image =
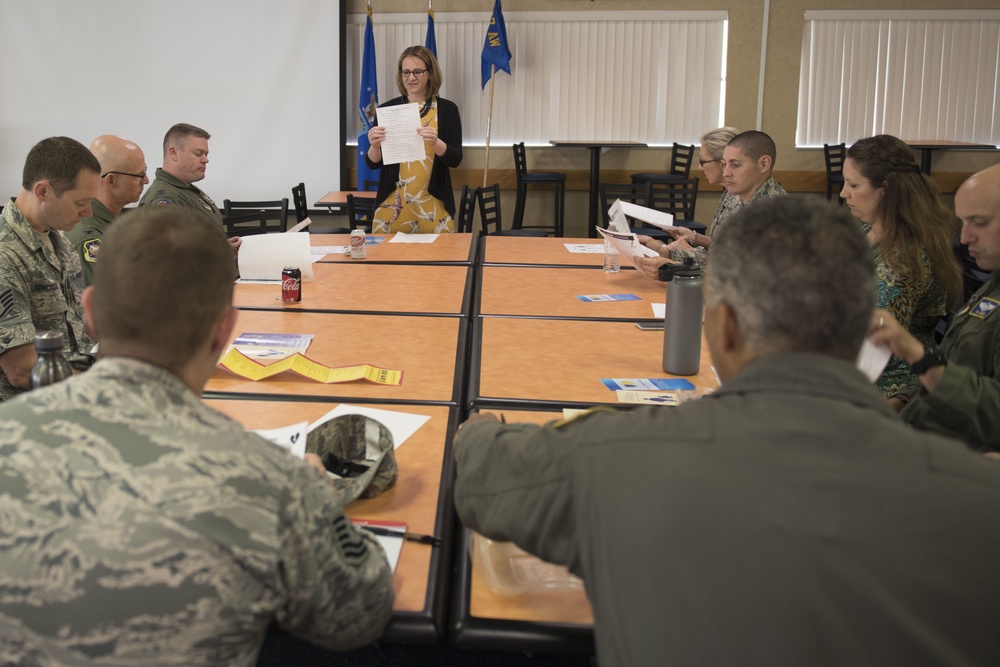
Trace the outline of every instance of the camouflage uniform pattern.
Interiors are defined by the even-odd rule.
[[[27,394],[0,407],[0,663],[26,665],[254,665],[269,622],[275,621],[285,631],[336,651],[370,643],[381,634],[392,612],[393,596],[390,570],[379,543],[346,520],[339,496],[313,468],[208,407],[171,372],[137,360],[106,357],[85,374]]]
[[[767,180],[759,186],[748,202],[744,203],[740,196],[726,191],[721,198],[710,231],[710,237],[715,238],[727,218],[744,206],[758,199],[783,195],[787,193],[770,175]],[[686,256],[694,259],[698,266],[705,267],[708,259],[708,248],[698,247],[691,250],[684,250],[670,249],[670,259],[681,262]]]
[[[49,232],[52,250],[44,244],[11,199],[0,214],[0,354],[19,346],[33,343],[35,332],[46,330],[59,331],[64,334],[64,356],[78,370],[86,369],[93,361],[89,354],[95,343],[87,334],[84,315],[80,300],[83,287],[79,260],[59,232]],[[0,371],[0,402],[24,391],[13,386],[4,373]]]
[[[320,457],[328,471],[335,475],[334,482],[346,505],[358,498],[372,498],[395,486],[398,476],[398,468],[394,453],[394,440],[388,428],[376,420],[363,415],[352,414],[338,416],[313,429],[308,435],[306,452],[315,454]]]
[[[139,206],[150,205],[161,206],[178,205],[187,207],[200,213],[205,220],[221,226],[223,222],[223,216],[213,200],[205,193],[194,185],[187,185],[161,168],[156,168],[155,178],[146,190],[139,202]]]
[[[92,284],[94,267],[97,260],[103,237],[114,218],[112,214],[102,202],[95,198],[91,200],[92,216],[81,220],[75,227],[64,235],[75,250],[79,258],[82,269],[82,275],[85,286]]]

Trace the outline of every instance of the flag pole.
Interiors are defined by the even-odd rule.
[[[489,163],[490,141],[491,125],[493,106],[494,83],[495,81],[496,67],[494,63],[491,67],[490,88],[488,112],[486,138],[486,148],[484,172],[483,183],[483,188],[487,187],[487,182]]]

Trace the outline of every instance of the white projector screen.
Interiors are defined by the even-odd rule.
[[[130,0],[71,2],[64,0],[0,0],[0,21],[4,56],[0,63],[0,191],[3,199],[18,193],[26,154],[39,139],[60,134],[72,137],[87,145],[100,134],[116,134],[135,141],[144,151],[150,175],[162,164],[162,140],[169,126],[182,121],[204,128],[212,135],[206,179],[198,183],[221,207],[223,199],[289,199],[291,187],[305,181],[310,204],[328,191],[341,189],[341,148],[344,144],[340,82],[343,6],[335,0],[172,0],[169,4]]]

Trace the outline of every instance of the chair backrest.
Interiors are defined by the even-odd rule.
[[[502,218],[500,189],[499,182],[494,184],[476,189],[481,219],[481,234],[489,234],[498,232],[502,230]]]
[[[241,201],[224,200],[223,211],[224,217],[250,213],[260,212],[264,219],[266,232],[285,232],[288,227],[288,209],[289,201],[287,197],[279,200]]]
[[[246,236],[266,233],[267,224],[267,220],[263,211],[256,211],[258,212],[223,213],[223,223],[227,236]]]
[[[671,181],[657,182],[651,182],[648,197],[648,207],[660,211],[671,213],[677,220],[693,221],[696,202],[699,182],[697,178],[688,178]]]
[[[842,143],[837,145],[824,144],[824,153],[826,169],[828,177],[835,175],[839,175],[843,173],[843,164],[846,158],[846,144]]]
[[[372,224],[374,211],[377,205],[377,199],[375,196],[367,197],[347,194],[347,210],[349,226],[353,229],[361,228],[370,231]]]
[[[599,189],[604,227],[608,226],[610,222],[608,210],[616,200],[620,199],[630,203],[642,206],[648,206],[649,183],[645,182],[639,183],[618,184],[604,183],[600,184]]]
[[[364,191],[377,191],[378,189],[379,181],[367,179],[363,179],[363,182],[361,190]]]
[[[458,211],[458,217],[456,223],[456,231],[459,233],[472,233],[475,215],[475,210],[478,194],[478,188],[471,188],[467,185],[463,185]]]
[[[300,182],[297,186],[293,186],[292,191],[293,198],[292,198],[296,221],[300,222],[309,216],[308,207],[304,183]]]
[[[682,145],[675,142],[673,146],[670,169],[670,173],[685,178],[689,178],[691,169],[695,154],[695,145]]]
[[[523,175],[527,173],[526,158],[526,153],[524,143],[521,142],[513,145],[514,160],[517,180],[519,184]]]

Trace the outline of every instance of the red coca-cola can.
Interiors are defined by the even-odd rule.
[[[284,303],[297,303],[301,302],[301,270],[297,267],[285,267],[282,272],[282,289],[281,298]]]

